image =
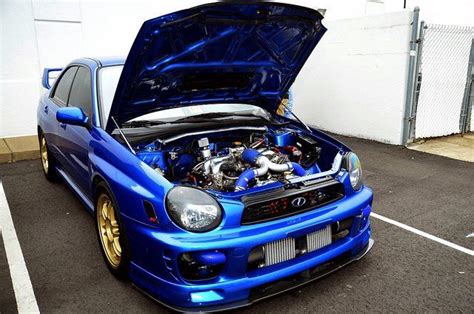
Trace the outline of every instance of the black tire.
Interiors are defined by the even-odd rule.
[[[50,151],[48,144],[45,137],[41,131],[38,137],[39,141],[40,151],[40,161],[42,166],[43,172],[47,180],[51,182],[56,182],[58,179],[56,168],[57,163]]]
[[[107,266],[111,273],[117,278],[121,280],[127,280],[128,278],[130,262],[130,253],[129,244],[126,235],[125,229],[122,223],[120,215],[120,211],[114,196],[110,189],[104,182],[99,182],[95,190],[96,199],[95,197],[96,223],[96,231],[101,252]],[[100,216],[104,209],[99,209],[100,204],[104,201],[104,197],[108,199],[111,203],[115,221],[119,231],[118,240],[121,252],[119,262],[110,255],[110,239],[108,240],[107,232],[103,234],[103,227],[101,226],[104,221]],[[112,243],[115,251],[112,255],[116,254],[115,245],[117,243]],[[113,223],[109,223],[111,229],[113,229]],[[114,232],[110,231],[113,237]]]

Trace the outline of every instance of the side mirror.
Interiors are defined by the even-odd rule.
[[[89,118],[87,116],[82,110],[81,108],[75,107],[66,107],[62,108],[57,109],[56,118],[59,122],[66,124],[82,126],[87,126]]]
[[[58,72],[62,71],[62,68],[45,68],[43,71],[42,81],[42,85],[44,88],[49,90],[51,87],[51,82],[52,78],[54,81],[57,77],[57,75],[53,77],[52,77],[49,75],[53,72]]]

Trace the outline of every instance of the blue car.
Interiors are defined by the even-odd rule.
[[[285,108],[284,98],[298,73],[327,29],[321,24],[322,16],[314,10],[289,4],[267,3],[241,4],[219,3],[195,7],[146,21],[140,29],[127,58],[84,58],[73,61],[65,69],[44,69],[43,85],[49,90],[40,98],[37,115],[42,167],[47,180],[63,179],[95,218],[99,244],[108,268],[118,278],[127,279],[149,296],[171,308],[182,311],[212,311],[240,307],[312,281],[364,256],[373,245],[369,218],[373,197],[372,191],[362,183],[360,160],[347,146],[318,130],[308,126]],[[49,74],[58,70],[62,72],[50,88]]]

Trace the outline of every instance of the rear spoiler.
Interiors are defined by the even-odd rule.
[[[62,68],[45,68],[43,71],[42,81],[42,85],[44,88],[49,90],[51,88],[50,79],[50,73],[53,72],[59,72],[63,70]]]

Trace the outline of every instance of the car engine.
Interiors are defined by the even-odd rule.
[[[226,192],[242,191],[253,187],[260,186],[279,181],[286,181],[296,176],[303,176],[321,171],[317,164],[321,150],[314,139],[294,130],[284,128],[265,132],[251,132],[247,134],[223,135],[217,136],[213,134],[207,137],[186,138],[172,145],[168,143],[164,146],[162,141],[156,141],[144,147],[137,155],[144,161],[171,181],[198,186],[202,188]]]

